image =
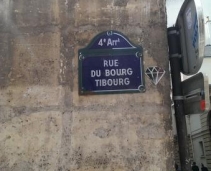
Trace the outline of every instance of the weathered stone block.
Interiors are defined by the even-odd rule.
[[[58,85],[58,79],[60,64],[60,33],[52,33],[48,32],[46,33],[42,33],[38,35],[34,34],[22,34],[18,35],[12,39],[12,52],[13,50],[12,59],[12,69],[9,75],[10,80],[12,85]]]
[[[6,86],[9,81],[8,76],[10,72],[11,68],[11,57],[10,53],[11,55],[10,46],[10,35],[7,33],[3,34],[0,34],[0,41],[1,39],[0,44],[0,87],[2,87]]]
[[[98,1],[96,0],[91,3],[88,3],[84,1],[80,0],[79,2],[75,4],[74,10],[75,18],[75,26],[79,27],[80,26],[88,25],[101,26],[117,24],[118,25],[120,24],[119,20],[126,22],[126,21],[128,17],[124,15],[128,14],[124,12],[124,9],[119,9],[119,13],[117,9],[119,7],[113,7],[112,1]],[[119,15],[123,15],[125,16],[124,20],[120,20],[124,17],[118,17],[118,13]]]
[[[155,115],[152,123],[152,118],[153,114],[149,116],[142,114],[142,117],[135,114],[128,114],[128,119],[122,113],[102,111],[95,112],[91,111],[81,111],[79,112],[73,112],[72,139],[72,157],[73,163],[71,163],[71,170],[83,170],[87,169],[90,170],[94,169],[101,170],[105,169],[110,171],[113,167],[115,171],[121,168],[123,170],[134,169],[141,170],[145,168],[149,168],[147,170],[158,168],[161,170],[165,168],[165,164],[159,165],[159,155],[165,156],[165,152],[164,140],[166,135],[162,134],[160,135],[152,134],[152,130],[157,129],[150,126],[162,124],[162,120],[159,115]],[[161,132],[165,132],[163,127],[160,125]],[[146,135],[140,136],[139,131]],[[144,165],[149,161],[150,165]],[[147,128],[142,130],[142,127],[146,127]]]
[[[11,16],[10,4],[10,0],[1,0],[0,3],[0,32],[8,32],[9,30],[10,25],[11,27],[10,23],[11,25],[11,19],[10,14]]]
[[[32,107],[30,108],[39,107],[52,106],[57,107],[63,103],[64,92],[62,87],[60,86],[12,86],[4,89],[0,89],[0,94],[1,98],[0,102],[0,106],[4,106],[23,107]]]
[[[54,170],[57,166],[59,150],[61,147],[62,125],[62,116],[61,112],[53,111],[49,111],[47,112],[41,112],[33,113],[27,116],[23,115],[19,117],[14,118],[10,121],[0,124],[0,169],[7,171],[29,171],[50,170]]]
[[[80,0],[80,1],[72,3],[72,6],[69,6],[70,10],[75,17],[73,18],[75,26],[79,27],[87,25],[102,26],[111,26],[111,28],[120,28],[114,26],[121,26],[126,27],[129,25],[137,26],[146,27],[154,25],[159,25],[164,22],[163,19],[165,16],[165,4],[158,2],[153,4],[148,1],[140,1],[142,2],[132,1],[119,0],[113,1],[99,1],[95,0],[90,3]]]
[[[39,26],[41,26],[54,25],[59,24],[59,11],[58,0],[53,1],[51,0],[44,0],[46,1],[40,0],[35,0],[37,1],[31,0],[26,0],[28,1],[22,0],[17,0],[13,1],[13,16],[14,24],[19,27]]]

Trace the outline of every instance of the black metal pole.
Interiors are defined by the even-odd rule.
[[[188,142],[187,129],[185,116],[184,112],[183,99],[182,87],[180,71],[181,71],[181,57],[179,37],[178,30],[176,27],[171,27],[169,28],[168,29],[168,35],[169,53],[169,57],[171,69],[171,73],[173,92],[174,105],[175,113],[176,124],[177,130],[178,144],[179,148],[179,152],[181,168],[182,171],[189,171],[191,170],[190,163],[189,149]]]

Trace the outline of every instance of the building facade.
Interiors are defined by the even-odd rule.
[[[94,171],[132,171],[168,171],[173,170],[173,140],[170,109],[170,85],[166,29],[165,0],[143,0],[139,1],[133,0],[0,0],[0,7],[0,143],[0,170],[9,171]],[[90,94],[85,96],[79,94],[79,66],[78,62],[79,58],[78,50],[87,46],[95,36],[102,32],[113,30],[123,33],[133,44],[143,47],[143,58],[144,82],[146,91],[142,93],[119,93],[95,95]],[[155,81],[144,73],[147,69],[155,66],[162,69],[164,75]]]

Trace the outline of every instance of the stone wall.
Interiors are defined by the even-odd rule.
[[[170,82],[168,66],[168,59],[166,33],[166,20],[165,1],[158,0],[46,0],[0,0],[0,137],[0,170],[5,171],[91,171],[95,170],[118,171],[169,171],[173,169],[173,146],[170,107]],[[166,74],[156,86],[146,76],[145,80],[146,88],[146,93],[99,95],[78,96],[78,49],[85,47],[96,34],[111,29],[124,33],[132,42],[143,47],[144,53],[144,65],[145,69],[150,66],[159,66],[166,70]]]

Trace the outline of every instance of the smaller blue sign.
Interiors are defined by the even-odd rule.
[[[135,92],[144,92],[145,90],[144,81],[142,52],[142,48],[134,45],[124,36],[121,33],[113,31],[107,31],[109,32],[104,32],[95,37],[91,43],[86,48],[79,50],[79,94],[99,94],[112,93]]]

